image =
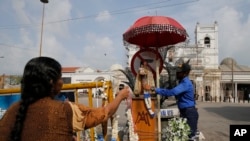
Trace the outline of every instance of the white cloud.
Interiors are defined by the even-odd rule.
[[[91,67],[98,69],[107,69],[115,62],[111,60],[115,60],[115,54],[113,45],[113,41],[108,37],[102,37],[97,35],[93,33],[88,33],[86,37],[87,41],[88,41],[88,45],[84,46],[83,57],[84,58],[83,60]]]
[[[28,30],[22,29],[21,28],[20,33],[22,36],[21,37],[21,41],[26,47],[30,47],[34,45],[34,41],[32,40],[31,40],[30,36],[30,32],[26,31]]]
[[[250,35],[250,28],[249,15],[243,15],[243,13],[239,11],[238,11],[232,7],[225,7],[216,12],[221,16],[217,17],[219,22],[219,49],[220,53],[219,55],[222,60],[226,57],[231,57],[235,58],[238,63],[243,65],[247,65],[248,61],[245,59],[249,56],[248,53],[250,50],[250,48],[247,47],[248,43],[248,39]],[[241,20],[244,19],[247,18],[247,20]]]
[[[16,20],[21,20],[21,22],[26,23],[30,23],[29,15],[26,11],[26,7],[27,5],[25,4],[28,4],[24,2],[26,1],[12,1],[13,6],[12,4],[14,10],[17,15],[18,19]]]
[[[96,21],[101,22],[110,20],[111,16],[109,12],[109,11],[106,10],[101,12],[97,15],[96,20]]]
[[[80,61],[77,57],[77,56],[72,55],[68,49],[64,48],[62,44],[57,41],[55,37],[51,36],[50,37],[49,36],[43,46],[43,56],[49,56],[54,58],[58,60],[62,65],[63,66],[71,66],[69,67],[76,66],[83,66],[83,62]]]

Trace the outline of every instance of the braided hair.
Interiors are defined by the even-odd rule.
[[[19,141],[21,140],[21,136],[23,125],[29,105],[42,98],[47,97],[54,97],[55,93],[52,93],[53,89],[53,84],[57,82],[57,80],[61,78],[61,67],[60,63],[53,59],[48,57],[37,57],[32,59],[26,64],[21,82],[21,99],[20,106],[18,112],[16,116],[16,120],[10,136],[10,141]]]

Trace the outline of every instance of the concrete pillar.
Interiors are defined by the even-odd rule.
[[[235,97],[235,102],[238,103],[238,95],[237,90],[238,92],[237,87],[237,82],[234,83],[234,89],[235,87],[234,91]]]

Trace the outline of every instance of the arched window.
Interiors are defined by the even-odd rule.
[[[206,47],[210,47],[210,38],[209,37],[205,37],[204,39],[204,43]]]

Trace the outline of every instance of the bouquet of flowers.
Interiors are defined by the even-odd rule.
[[[162,140],[167,141],[186,141],[190,138],[188,136],[190,133],[190,128],[188,124],[187,123],[187,119],[185,118],[180,118],[182,117],[176,118],[177,117],[170,119],[168,122],[166,127],[164,129],[163,127],[162,134]]]

